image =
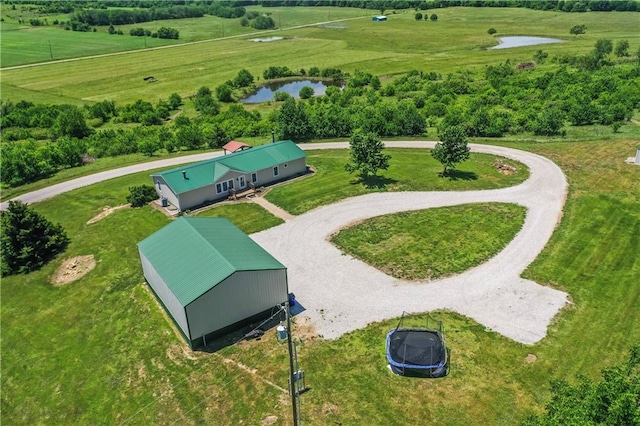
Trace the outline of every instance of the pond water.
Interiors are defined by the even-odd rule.
[[[489,49],[502,49],[543,44],[559,43],[564,41],[563,40],[554,38],[537,37],[527,36],[507,36],[505,37],[499,37],[498,40],[500,44]]]
[[[314,91],[314,96],[325,94],[327,88],[333,86],[341,88],[342,84],[329,81],[297,80],[299,81],[289,81],[268,83],[258,88],[256,92],[241,100],[242,103],[260,103],[274,100],[275,94],[277,92],[285,92],[295,98],[299,98],[299,92],[303,87],[308,86],[312,87]]]

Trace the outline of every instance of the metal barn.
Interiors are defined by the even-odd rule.
[[[181,217],[140,242],[138,247],[144,275],[149,285],[192,348],[200,347],[206,340],[220,335],[263,317],[267,317],[274,307],[286,301],[288,296],[288,287],[286,269],[283,265],[228,220],[223,218],[193,218]]]

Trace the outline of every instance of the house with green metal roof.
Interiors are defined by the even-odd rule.
[[[151,175],[157,192],[161,200],[176,207],[180,212],[189,209],[228,197],[235,192],[241,192],[291,178],[307,172],[306,153],[290,140],[286,140],[247,149],[222,156]]]
[[[286,267],[225,218],[180,217],[137,244],[145,279],[192,348],[202,346],[207,340],[261,318],[269,316],[273,308],[287,301],[288,291]]]

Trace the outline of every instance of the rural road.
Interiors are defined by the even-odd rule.
[[[347,199],[297,216],[276,227],[250,236],[287,267],[289,286],[319,334],[327,338],[335,338],[373,322],[400,316],[403,311],[414,312],[449,310],[468,316],[488,328],[518,342],[533,344],[545,337],[549,323],[568,301],[566,293],[524,279],[519,276],[542,250],[550,238],[561,216],[567,190],[567,182],[560,168],[542,156],[505,147],[469,144],[472,151],[510,158],[526,164],[530,170],[530,178],[515,187],[482,191],[374,193]],[[490,260],[459,275],[429,282],[408,282],[391,277],[372,267],[341,252],[327,240],[330,235],[354,222],[383,214],[479,202],[504,202],[520,204],[528,209],[522,229],[502,251]],[[108,171],[62,183],[17,197],[26,203],[34,203],[74,189],[128,174],[217,157],[222,151],[161,160]],[[349,148],[348,142],[300,144],[304,150],[317,149]],[[386,147],[432,148],[436,142],[385,142]]]

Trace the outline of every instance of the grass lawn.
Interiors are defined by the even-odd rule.
[[[105,206],[123,204],[128,186],[148,182],[148,172],[83,188],[34,205],[37,210],[63,225],[73,240],[64,255],[37,272],[2,279],[2,420],[13,424],[54,423],[203,424],[258,423],[269,415],[276,415],[281,425],[291,422],[287,395],[278,388],[287,388],[286,345],[277,344],[271,331],[262,341],[241,343],[214,354],[191,353],[172,328],[159,305],[144,286],[135,243],[169,222],[165,216],[150,208],[120,210],[91,226],[85,223]],[[624,359],[625,350],[640,339],[638,303],[640,294],[636,278],[639,274],[640,169],[623,163],[636,141],[608,141],[586,143],[510,144],[551,157],[566,171],[571,187],[565,215],[550,244],[527,272],[527,277],[567,290],[575,303],[556,319],[547,338],[533,347],[514,343],[455,313],[441,312],[434,314],[444,321],[453,363],[450,376],[440,380],[413,380],[390,375],[384,361],[384,335],[396,320],[373,324],[334,341],[315,340],[302,323],[295,325],[300,361],[312,390],[302,396],[303,420],[309,424],[345,423],[462,424],[515,424],[529,412],[539,411],[548,395],[548,380],[581,373],[595,378],[602,366]],[[49,285],[48,278],[64,258],[94,253],[98,267],[81,280],[60,288]],[[253,226],[259,220],[244,211],[224,213],[230,217],[247,218]],[[524,360],[530,352],[538,357],[531,365]],[[329,150],[327,164],[338,153]],[[403,157],[399,153],[391,152],[397,162]]]
[[[442,178],[437,175],[442,171],[442,165],[431,157],[430,151],[422,149],[385,149],[385,153],[391,155],[390,166],[387,171],[380,171],[377,178],[371,178],[365,183],[355,175],[350,175],[344,170],[344,166],[349,160],[348,150],[308,151],[307,163],[316,171],[313,179],[302,179],[289,185],[277,187],[267,193],[266,198],[293,214],[300,214],[321,205],[333,203],[348,196],[354,196],[372,192],[403,191],[431,191],[492,189],[519,184],[528,177],[528,169],[523,165],[513,160],[501,159],[517,168],[516,174],[508,175],[500,174],[492,165],[497,158],[491,155],[472,153],[470,161],[457,165],[458,173],[452,178]]]
[[[372,218],[342,230],[331,239],[341,250],[374,266],[389,275],[405,280],[430,280],[465,271],[490,259],[507,245],[521,228],[525,217],[526,209],[518,205],[493,203],[480,203],[396,214]]]

